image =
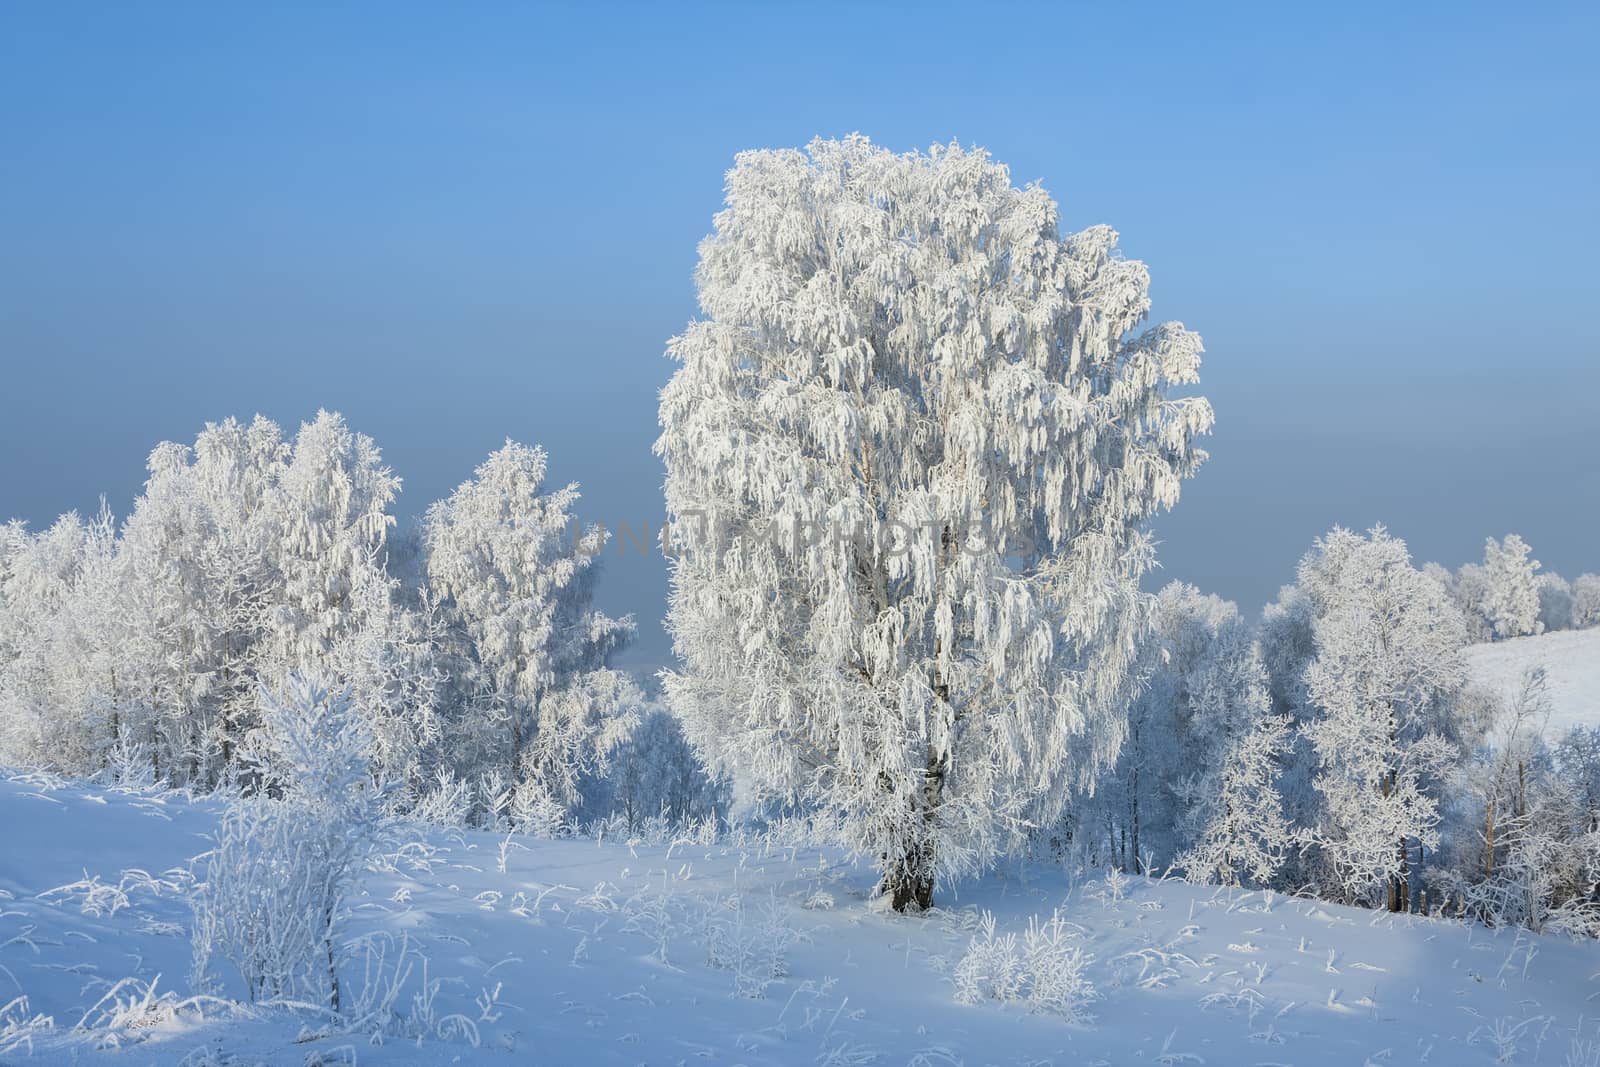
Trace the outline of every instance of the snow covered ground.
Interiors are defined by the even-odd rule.
[[[1600,627],[1581,630],[1563,631],[1471,646],[1467,651],[1469,668],[1475,680],[1509,697],[1515,694],[1525,667],[1541,665],[1545,668],[1552,708],[1547,734],[1553,740],[1575,725],[1600,725]]]
[[[1273,896],[1095,874],[1079,878],[1043,862],[1012,868],[943,898],[949,910],[907,919],[868,903],[871,872],[821,851],[763,846],[562,841],[433,832],[411,845],[391,872],[370,877],[352,930],[415,953],[394,1010],[421,1039],[393,1036],[377,1047],[363,1034],[319,1035],[314,1019],[207,1003],[171,1010],[190,991],[185,868],[217,817],[214,806],[14,775],[0,782],[0,999],[15,1042],[0,1062],[252,1063],[985,1064],[1596,1064],[1598,1043],[1594,946]],[[1086,972],[1098,991],[1091,1023],[1076,1026],[1018,1003],[958,1003],[953,975],[986,908],[1001,937],[1060,908],[1068,940],[1094,957]],[[28,1046],[15,1036],[39,1014],[54,1020]]]

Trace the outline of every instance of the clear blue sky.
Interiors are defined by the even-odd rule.
[[[694,314],[691,272],[734,152],[860,131],[897,150],[955,139],[988,147],[1018,181],[1043,180],[1071,228],[1109,221],[1152,270],[1158,314],[1200,329],[1208,344],[1204,389],[1219,412],[1212,461],[1159,528],[1165,571],[1259,609],[1328,526],[1388,523],[1419,556],[1456,564],[1479,555],[1484,536],[1520,531],[1550,568],[1600,571],[1600,187],[1600,21],[1593,5],[1270,5],[1215,14],[1205,5],[524,5],[32,4],[0,5],[0,510],[39,526],[67,508],[126,510],[157,440],[191,438],[205,421],[260,411],[291,427],[326,406],[374,436],[405,481],[402,511],[416,514],[508,436],[548,446],[557,476],[582,480],[588,518],[658,523],[661,470],[650,453],[664,342]],[[665,660],[663,565],[635,554],[610,562],[602,606],[641,617],[637,665]]]

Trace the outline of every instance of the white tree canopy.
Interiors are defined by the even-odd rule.
[[[1536,573],[1540,566],[1539,561],[1530,559],[1531,548],[1519,535],[1509,533],[1501,543],[1492,538],[1486,539],[1483,572],[1485,582],[1482,610],[1497,639],[1529,635],[1541,632],[1539,588]]]
[[[1137,580],[1154,558],[1146,526],[1205,457],[1193,442],[1213,421],[1203,398],[1172,399],[1168,389],[1197,382],[1201,340],[1175,323],[1133,334],[1150,308],[1145,266],[1117,255],[1115,231],[1102,226],[1062,236],[1055,202],[1037,185],[1020,190],[985,152],[953,146],[897,155],[856,136],[796,150],[743,152],[727,178],[727,204],[702,246],[697,281],[704,316],[668,346],[680,366],[660,400],[674,564],[669,626],[684,668],[666,678],[666,694],[700,750],[738,775],[748,800],[798,800],[839,816],[847,843],[880,856],[897,906],[927,902],[936,877],[973,868],[1059,810],[1073,788],[1089,786],[1120,746],[1128,667],[1144,615]]]
[[[576,803],[578,776],[626,735],[638,697],[629,679],[605,668],[606,658],[634,634],[632,618],[613,619],[591,608],[597,556],[608,539],[604,528],[576,529],[572,509],[579,495],[576,483],[545,493],[545,451],[508,441],[447,499],[430,508],[424,531],[428,578],[445,616],[463,638],[460,657],[472,695],[464,745],[498,755],[501,764],[528,785],[564,804]]]
[[[1330,859],[1344,897],[1369,904],[1387,889],[1390,910],[1405,910],[1409,890],[1410,850],[1414,842],[1431,849],[1438,844],[1438,779],[1460,754],[1454,739],[1453,700],[1465,682],[1465,627],[1459,610],[1436,580],[1412,567],[1405,543],[1378,526],[1365,536],[1335,527],[1300,563],[1299,584],[1317,607],[1314,630],[1317,655],[1306,671],[1307,694],[1320,715],[1305,727],[1317,757],[1315,786],[1326,804],[1317,837]]]

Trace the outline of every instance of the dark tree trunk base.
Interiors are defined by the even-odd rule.
[[[930,864],[918,853],[899,860],[895,867],[885,872],[880,888],[881,893],[890,898],[893,909],[900,913],[927,911],[933,904],[934,880]]]

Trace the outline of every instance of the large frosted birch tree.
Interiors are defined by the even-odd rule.
[[[694,744],[718,766],[732,771],[746,801],[797,804],[837,820],[844,843],[878,858],[894,908],[926,907],[939,880],[975,869],[1061,810],[1074,789],[1088,787],[1121,746],[1130,666],[1145,610],[1137,579],[1154,561],[1147,524],[1205,457],[1193,442],[1213,421],[1205,399],[1171,397],[1168,389],[1197,382],[1201,340],[1174,322],[1136,332],[1150,308],[1145,265],[1117,255],[1115,231],[1101,225],[1063,237],[1054,200],[1039,186],[1018,189],[987,153],[953,146],[895,155],[858,136],[796,150],[743,152],[727,177],[727,203],[701,247],[697,281],[703,316],[669,344],[679,367],[659,403],[673,567],[669,627],[683,667],[665,678],[667,694]]]

